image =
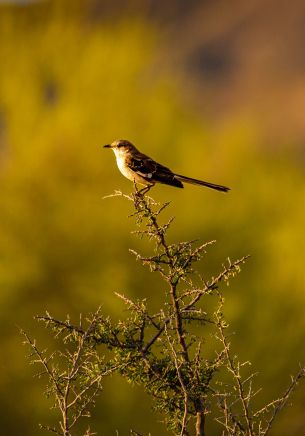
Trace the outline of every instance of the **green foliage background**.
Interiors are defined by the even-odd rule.
[[[236,334],[235,346],[242,359],[250,359],[259,372],[258,381],[265,388],[260,394],[265,400],[274,396],[288,383],[288,377],[304,359],[305,296],[304,292],[305,212],[304,164],[291,143],[262,144],[260,128],[246,115],[213,128],[187,99],[188,84],[178,71],[160,67],[158,56],[165,39],[162,29],[137,13],[96,20],[90,15],[83,1],[51,1],[26,8],[0,7],[0,203],[0,297],[1,307],[0,408],[1,434],[38,435],[38,422],[49,421],[50,403],[42,398],[42,382],[32,379],[33,372],[27,364],[17,325],[34,334],[40,344],[45,345],[48,339],[31,318],[48,310],[58,318],[70,314],[72,318],[95,309],[100,304],[114,317],[119,317],[123,307],[112,292],[117,291],[133,296],[147,297],[151,305],[157,307],[162,289],[158,278],[141,268],[128,253],[128,248],[149,250],[129,234],[133,222],[127,221],[128,207],[122,200],[101,198],[116,189],[131,190],[131,183],[122,178],[115,167],[114,157],[100,146],[117,138],[128,138],[146,152],[179,172],[230,186],[233,190],[227,195],[188,186],[182,191],[162,186],[155,188],[154,195],[159,201],[172,200],[170,213],[177,217],[171,236],[175,240],[198,238],[202,240],[218,239],[201,269],[208,274],[215,272],[227,256],[233,259],[249,253],[251,257],[241,274],[228,290],[227,315]],[[153,434],[165,434],[150,411],[150,401],[137,389],[132,389],[119,379],[112,378],[94,412],[93,428],[101,434],[127,434],[130,427]],[[294,398],[294,407],[285,411],[274,435],[298,435],[305,432],[304,391],[302,387]]]

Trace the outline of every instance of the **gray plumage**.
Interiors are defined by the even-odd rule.
[[[146,155],[140,152],[133,144],[126,140],[118,140],[104,146],[106,148],[110,148],[114,151],[119,169],[124,176],[133,181],[147,186],[151,186],[157,183],[165,184],[176,187],[182,188],[184,187],[182,182],[203,186],[220,191],[225,192],[229,191],[230,188],[220,185],[192,178],[174,173],[168,168],[158,163]]]

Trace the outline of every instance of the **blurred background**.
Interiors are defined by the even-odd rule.
[[[305,294],[304,289],[305,225],[305,3],[301,0],[196,1],[116,0],[69,0],[31,1],[0,1],[0,300],[1,304],[0,415],[2,435],[39,435],[38,422],[49,423],[54,417],[50,401],[43,397],[44,381],[33,379],[34,369],[28,365],[18,326],[37,339],[39,348],[47,348],[51,337],[32,318],[48,310],[55,318],[64,318],[68,313],[77,322],[78,314],[93,311],[100,305],[115,319],[124,315],[122,303],[115,297],[114,290],[132,297],[145,297],[154,308],[162,299],[162,284],[158,277],[150,274],[127,252],[144,245],[130,234],[134,222],[126,217],[132,209],[121,199],[101,199],[116,189],[130,192],[133,185],[119,174],[112,153],[100,147],[118,138],[130,139],[143,151],[180,173],[230,186],[233,190],[226,195],[192,186],[179,190],[164,186],[155,187],[153,194],[158,201],[171,200],[169,214],[177,217],[169,235],[173,241],[197,238],[217,241],[200,267],[206,277],[218,271],[227,257],[234,259],[250,253],[251,258],[227,290],[227,316],[235,335],[234,346],[241,359],[252,361],[254,371],[258,371],[257,386],[264,386],[257,399],[263,403],[278,396],[289,382],[289,377],[305,360]],[[131,427],[144,434],[167,435],[166,431],[152,412],[150,400],[137,388],[132,388],[120,379],[114,378],[109,381],[93,413],[91,428],[104,435],[127,435]],[[273,435],[305,435],[305,392],[302,384],[292,400],[293,405],[282,412]],[[210,423],[210,434],[217,434]]]

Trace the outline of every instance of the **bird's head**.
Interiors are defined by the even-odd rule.
[[[127,140],[116,140],[110,144],[104,145],[104,148],[111,148],[117,157],[118,156],[122,156],[126,154],[137,150],[135,146],[130,142]]]

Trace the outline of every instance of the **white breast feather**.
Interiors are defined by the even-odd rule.
[[[116,153],[116,157],[117,165],[120,171],[124,176],[130,180],[135,182],[138,183],[146,185],[150,185],[150,183],[142,177],[141,177],[140,173],[137,173],[131,170],[125,163],[125,156],[122,156]],[[152,178],[152,174],[150,172],[149,174],[145,174],[145,177]]]

